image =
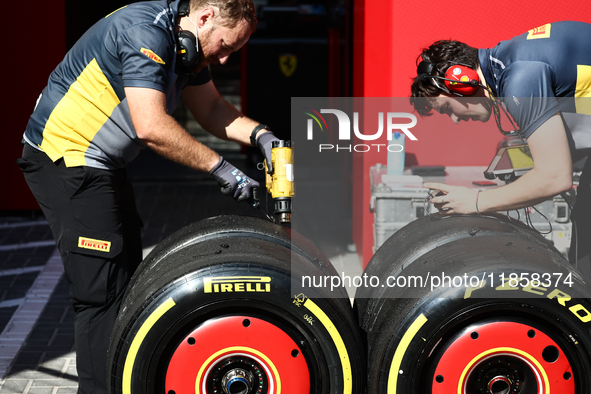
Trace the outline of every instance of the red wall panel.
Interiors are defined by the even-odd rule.
[[[383,0],[354,0],[354,97],[408,97],[412,77],[416,76],[416,60],[422,48],[439,39],[455,39],[479,48],[493,46],[497,43],[549,22],[564,20],[577,20],[591,23],[591,2],[580,0],[559,3],[549,0],[526,0],[518,2],[503,0],[493,2],[461,1],[443,3],[439,1],[425,0],[419,2]],[[420,121],[421,129],[412,129],[422,136],[417,142],[406,144],[407,158],[420,165],[487,165],[495,152],[497,143],[501,137],[492,120],[484,131],[473,132],[474,125],[469,122],[462,125],[443,124],[435,118]],[[365,266],[371,257],[374,240],[372,228],[373,218],[368,209],[370,197],[369,168],[377,163],[386,163],[386,153],[355,155],[354,162],[353,214],[354,241]]]

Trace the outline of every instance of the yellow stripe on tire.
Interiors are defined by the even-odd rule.
[[[397,394],[397,382],[399,374],[406,372],[400,370],[400,367],[405,354],[411,342],[414,338],[419,330],[428,320],[422,313],[411,325],[402,338],[396,349],[389,372],[388,379],[387,394]]]
[[[172,298],[168,298],[165,302],[158,307],[146,320],[142,325],[135,336],[128,351],[123,370],[122,389],[122,394],[131,394],[131,380],[133,367],[140,347],[146,336],[157,321],[169,310],[176,304]]]
[[[341,363],[344,383],[343,392],[345,394],[351,394],[353,385],[352,378],[351,364],[345,344],[339,332],[329,317],[311,300],[307,299],[303,305],[312,313],[317,317],[327,330],[333,341],[337,349]]]

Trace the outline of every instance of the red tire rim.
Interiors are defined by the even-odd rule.
[[[471,326],[449,341],[440,353],[440,357],[435,366],[431,385],[433,394],[567,394],[575,393],[575,381],[571,364],[561,347],[545,333],[536,328],[524,323],[508,321],[494,321]]]
[[[174,351],[167,368],[165,386],[167,394],[195,393],[200,394],[310,394],[310,377],[308,365],[300,348],[289,335],[274,324],[258,318],[243,316],[228,316],[209,320],[199,326],[183,339]]]

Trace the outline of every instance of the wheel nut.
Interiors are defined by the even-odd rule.
[[[489,381],[488,386],[488,394],[508,394],[511,392],[512,382],[505,376],[499,375],[501,376],[496,376]]]
[[[235,368],[230,370],[223,376],[222,381],[222,386],[224,393],[229,394],[248,394],[251,390],[253,386],[254,382],[254,377],[252,373],[243,369]]]

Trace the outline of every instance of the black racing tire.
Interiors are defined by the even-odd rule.
[[[408,394],[461,393],[469,394],[515,392],[522,394],[553,392],[582,394],[591,391],[591,305],[587,283],[542,236],[503,217],[453,216],[442,219],[424,217],[401,229],[379,249],[363,274],[377,276],[382,284],[404,278],[405,286],[381,286],[359,289],[355,301],[355,308],[367,340],[368,362],[368,393]],[[445,286],[431,287],[433,276],[450,278]],[[472,282],[460,279],[454,285],[453,278],[477,279]],[[533,274],[541,275],[538,281],[532,281]]]
[[[112,336],[108,357],[110,393],[175,393],[196,392],[223,393],[222,382],[233,392],[275,393],[362,393],[365,377],[362,342],[355,317],[345,290],[339,288],[334,295],[321,288],[303,291],[292,283],[292,278],[302,274],[325,275],[334,271],[328,260],[310,243],[290,229],[255,218],[228,216],[205,220],[179,231],[154,249],[135,274],[125,296]],[[236,372],[245,370],[250,374],[250,380]]]
[[[429,216],[424,216],[410,223],[395,233],[379,248],[364,271],[364,275],[378,277],[397,276],[406,268],[431,250],[464,238],[485,237],[477,239],[484,244],[492,237],[503,235],[508,237],[526,240],[545,250],[550,249],[555,250],[547,241],[536,232],[519,222],[510,220],[505,215],[475,216],[443,216],[437,214]],[[385,298],[385,292],[391,293],[393,289],[378,287],[359,287],[356,293],[356,307],[360,314],[360,324],[365,327],[373,323],[366,320]],[[557,251],[552,255],[563,264],[563,260]]]
[[[128,293],[138,283],[145,287],[148,281],[157,277],[152,273],[162,261],[167,265],[171,255],[186,253],[187,247],[206,240],[231,237],[236,238],[252,238],[259,239],[291,249],[293,253],[303,256],[321,270],[325,275],[332,276],[338,275],[332,264],[316,246],[306,238],[286,225],[278,225],[266,220],[248,216],[222,215],[209,218],[192,223],[174,233],[155,246],[136,271],[130,281],[127,291]],[[344,287],[336,288],[333,297],[347,297],[347,293]]]

